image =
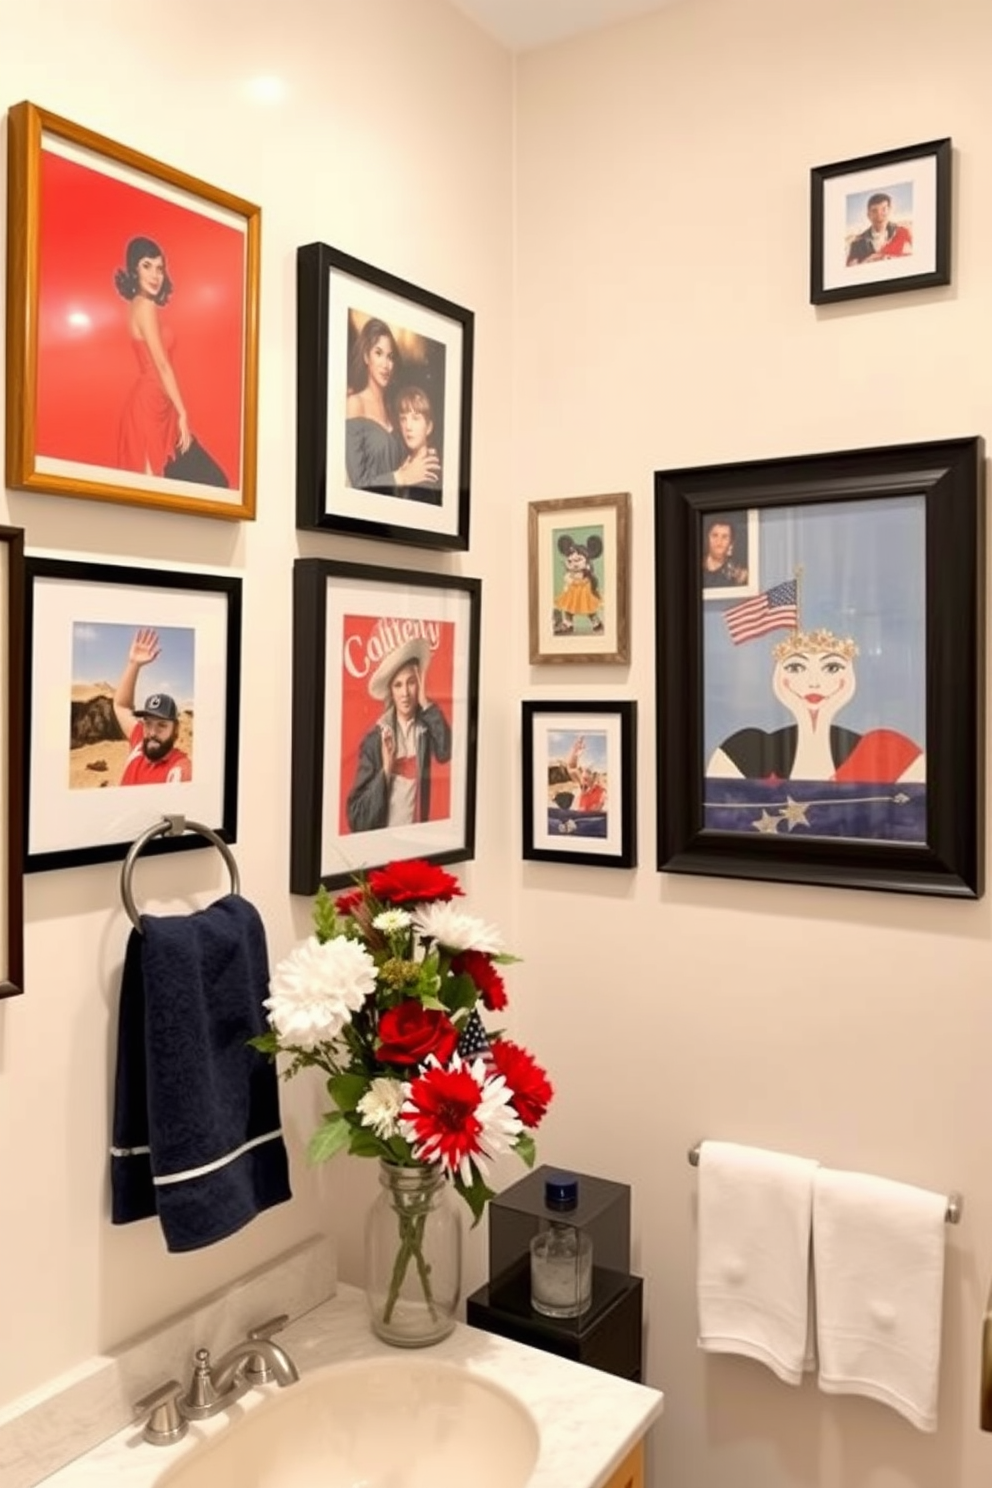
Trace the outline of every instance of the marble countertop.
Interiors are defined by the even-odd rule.
[[[663,1395],[657,1391],[459,1323],[451,1336],[423,1353],[461,1365],[472,1373],[496,1381],[519,1397],[532,1413],[540,1431],[540,1452],[528,1488],[600,1488],[662,1411]],[[231,1427],[225,1412],[209,1420],[192,1424],[185,1439],[166,1449],[144,1443],[139,1425],[128,1427],[44,1480],[46,1488],[153,1488],[157,1478],[200,1443]],[[342,1284],[334,1297],[291,1323],[278,1337],[303,1376],[322,1365],[398,1354],[371,1334],[362,1291]],[[279,1387],[270,1385],[244,1394],[235,1408],[237,1415],[252,1410]]]

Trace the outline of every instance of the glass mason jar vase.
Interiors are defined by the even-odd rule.
[[[461,1224],[449,1186],[438,1167],[398,1166],[380,1160],[379,1179],[382,1188],[368,1211],[366,1226],[366,1295],[373,1332],[385,1342],[402,1347],[426,1346],[440,1341],[453,1330],[461,1283]]]

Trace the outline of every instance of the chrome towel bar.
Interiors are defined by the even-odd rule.
[[[945,1222],[949,1224],[956,1224],[960,1222],[963,1205],[963,1197],[957,1193],[952,1193],[948,1196],[945,1214]],[[701,1142],[688,1150],[687,1156],[689,1164],[695,1167],[699,1166]]]

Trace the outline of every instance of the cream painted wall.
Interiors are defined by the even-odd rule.
[[[530,865],[521,876],[522,943],[530,989],[523,1033],[536,1048],[553,1048],[558,1095],[545,1132],[543,1153],[634,1184],[637,1263],[647,1280],[649,1381],[666,1389],[667,1409],[651,1450],[652,1488],[975,1488],[992,1473],[992,1439],[978,1433],[979,1329],[992,1260],[992,1001],[989,997],[992,900],[970,903],[659,875],[655,871],[652,474],[656,469],[989,432],[989,343],[992,332],[992,126],[986,100],[992,12],[986,0],[841,0],[829,7],[779,0],[700,0],[520,59],[517,98],[515,551],[525,551],[527,500],[628,489],[633,494],[633,657],[629,671],[535,669],[523,674],[532,697],[630,697],[640,701],[640,871],[630,874]],[[694,1345],[695,1180],[685,1151],[703,1136],[750,1142],[963,1195],[964,1223],[949,1232],[940,1432],[927,1438],[882,1405],[784,1386],[754,1362],[701,1356]],[[955,143],[953,287],[814,310],[807,301],[809,167],[949,134]],[[517,605],[513,656],[525,655],[525,616]]]
[[[24,97],[263,205],[258,520],[237,524],[7,492],[0,519],[25,528],[29,551],[243,573],[245,608],[238,855],[245,893],[264,914],[273,960],[308,930],[308,903],[288,894],[291,571],[297,553],[353,558],[389,567],[481,574],[493,596],[483,627],[481,779],[498,778],[512,729],[506,698],[510,664],[497,588],[509,480],[512,64],[503,51],[441,0],[348,0],[208,0],[180,0],[150,8],[113,0],[0,0],[0,111]],[[337,1165],[315,1181],[299,1159],[319,1105],[318,1083],[289,1086],[284,1100],[297,1196],[222,1244],[197,1254],[168,1256],[154,1221],[117,1230],[108,1224],[107,1146],[116,1000],[128,924],[119,902],[115,865],[33,875],[26,881],[26,995],[0,1008],[0,1406],[274,1255],[320,1226],[339,1237],[357,1226],[348,1184],[368,1184]],[[478,315],[472,553],[427,555],[405,547],[295,533],[295,248],[318,238],[473,308]],[[489,917],[508,925],[514,908],[505,868],[512,838],[502,791],[481,791],[477,836],[486,849],[462,877]],[[226,885],[219,857],[208,851],[139,865],[137,897],[152,912],[206,903]],[[281,101],[253,102],[248,84],[260,76],[283,81]]]

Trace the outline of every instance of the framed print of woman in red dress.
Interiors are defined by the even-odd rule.
[[[8,392],[7,482],[16,488],[116,501],[234,519],[254,516],[257,392],[258,208],[25,103],[9,111],[10,167],[19,209],[11,216],[9,269],[13,316]]]

